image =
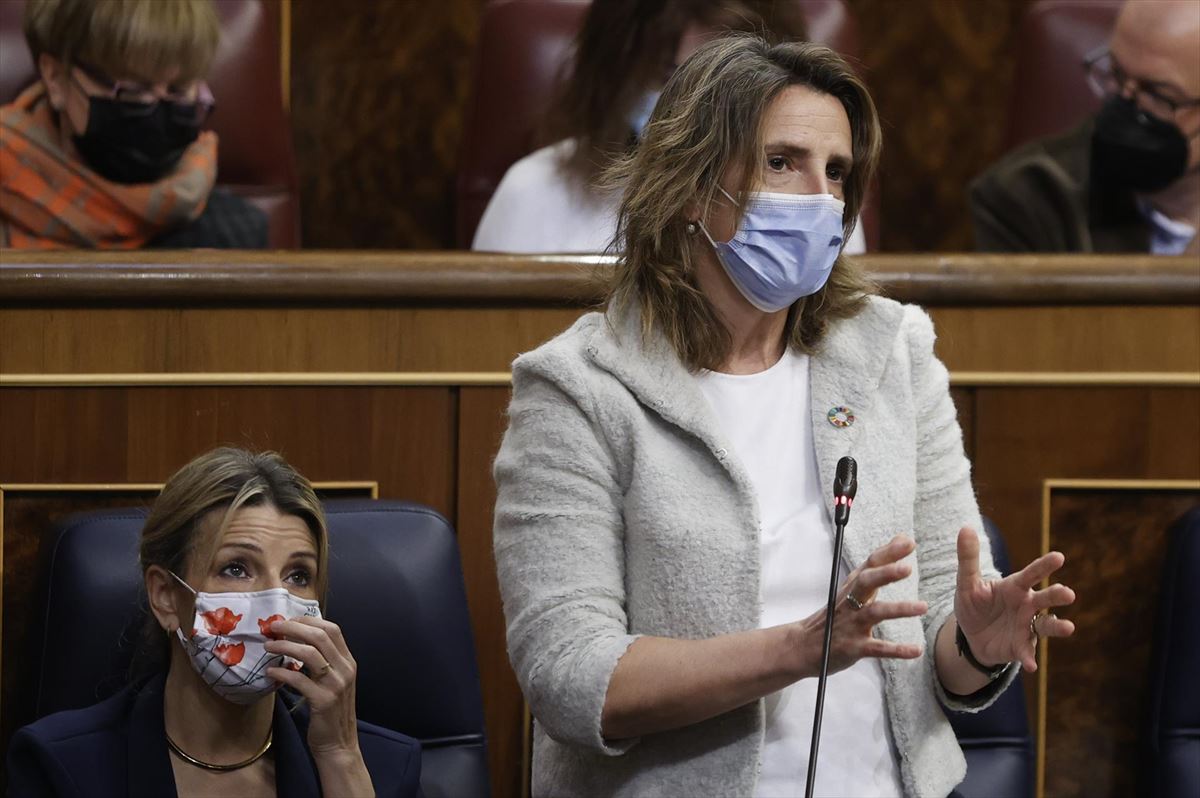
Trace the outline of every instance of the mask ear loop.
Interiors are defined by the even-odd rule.
[[[709,242],[715,252],[719,252],[718,245],[712,237],[706,227],[702,219],[697,219],[696,223],[701,231]],[[727,198],[734,208],[741,208],[738,203],[719,183],[716,188]]]
[[[200,595],[190,585],[170,569],[166,569],[169,574],[185,588],[195,596]]]
[[[190,585],[170,569],[166,569],[169,574],[181,585],[196,597],[199,595]],[[176,628],[175,633],[181,644],[188,650],[190,641],[184,634],[182,630],[182,626]],[[169,630],[166,635],[170,636]]]

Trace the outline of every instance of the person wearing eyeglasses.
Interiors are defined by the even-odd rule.
[[[1067,134],[1034,142],[1003,158],[972,184],[969,197],[978,249],[983,251],[1094,252],[1132,252],[1200,256],[1200,81],[1200,3],[1195,0],[1131,0],[1122,7],[1108,45],[1088,55],[1084,62],[1090,88],[1104,101],[1098,113]]]
[[[85,248],[131,249],[149,246],[176,248],[211,247],[261,248],[267,245],[267,215],[227,191],[215,190],[218,136],[203,129],[216,104],[204,80],[220,38],[219,22],[210,0],[28,0],[22,27],[40,79],[0,110],[0,247],[28,249]]]

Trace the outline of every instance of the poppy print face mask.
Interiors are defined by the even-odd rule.
[[[264,647],[268,639],[279,639],[269,629],[273,622],[301,617],[321,617],[318,600],[297,598],[284,588],[242,593],[236,592],[208,593],[195,591],[173,572],[173,577],[196,596],[193,627],[187,635],[181,627],[177,635],[197,673],[220,696],[236,704],[249,704],[277,689],[281,684],[266,675],[267,667],[274,666],[299,670],[302,663],[291,657],[267,652]]]

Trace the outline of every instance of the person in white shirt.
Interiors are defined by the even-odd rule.
[[[613,241],[620,191],[596,185],[600,172],[638,140],[668,75],[698,47],[723,31],[772,32],[773,41],[804,40],[804,24],[796,3],[767,0],[608,0],[591,5],[580,33],[571,70],[550,113],[546,139],[553,141],[514,163],[502,178],[477,227],[471,248],[478,251],[538,253],[594,253],[607,251]],[[865,238],[859,224],[844,250],[848,255],[865,252]]]
[[[846,534],[830,651],[830,674],[815,794],[821,796],[946,796],[964,779],[966,763],[944,712],[977,711],[994,700],[1022,668],[1035,670],[1036,636],[1069,637],[1075,625],[1045,611],[1074,602],[1074,591],[1061,583],[1037,589],[1065,560],[1053,551],[1005,579],[994,570],[985,540],[944,366],[933,355],[933,324],[920,309],[883,298],[843,247],[878,161],[882,136],[873,100],[842,58],[821,44],[768,42],[743,34],[700,47],[669,79],[638,147],[612,167],[626,187],[617,216],[619,250],[604,312],[587,314],[566,332],[514,362],[509,424],[496,460],[495,554],[511,661],[534,718],[533,791],[534,796],[734,795],[767,798],[803,795],[834,537],[828,490],[838,458],[852,453],[859,461],[859,493]]]

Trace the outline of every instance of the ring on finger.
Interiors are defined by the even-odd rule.
[[[846,596],[846,600],[854,610],[862,610],[866,605],[866,603],[860,601],[854,596],[852,592],[848,592]]]
[[[332,666],[328,661],[318,670],[318,677],[324,676],[331,670]]]
[[[1045,617],[1057,620],[1057,615],[1052,612],[1041,612],[1036,614],[1031,618],[1030,625],[1030,630],[1031,634],[1035,639],[1044,636],[1037,630],[1036,621],[1040,618]]]

